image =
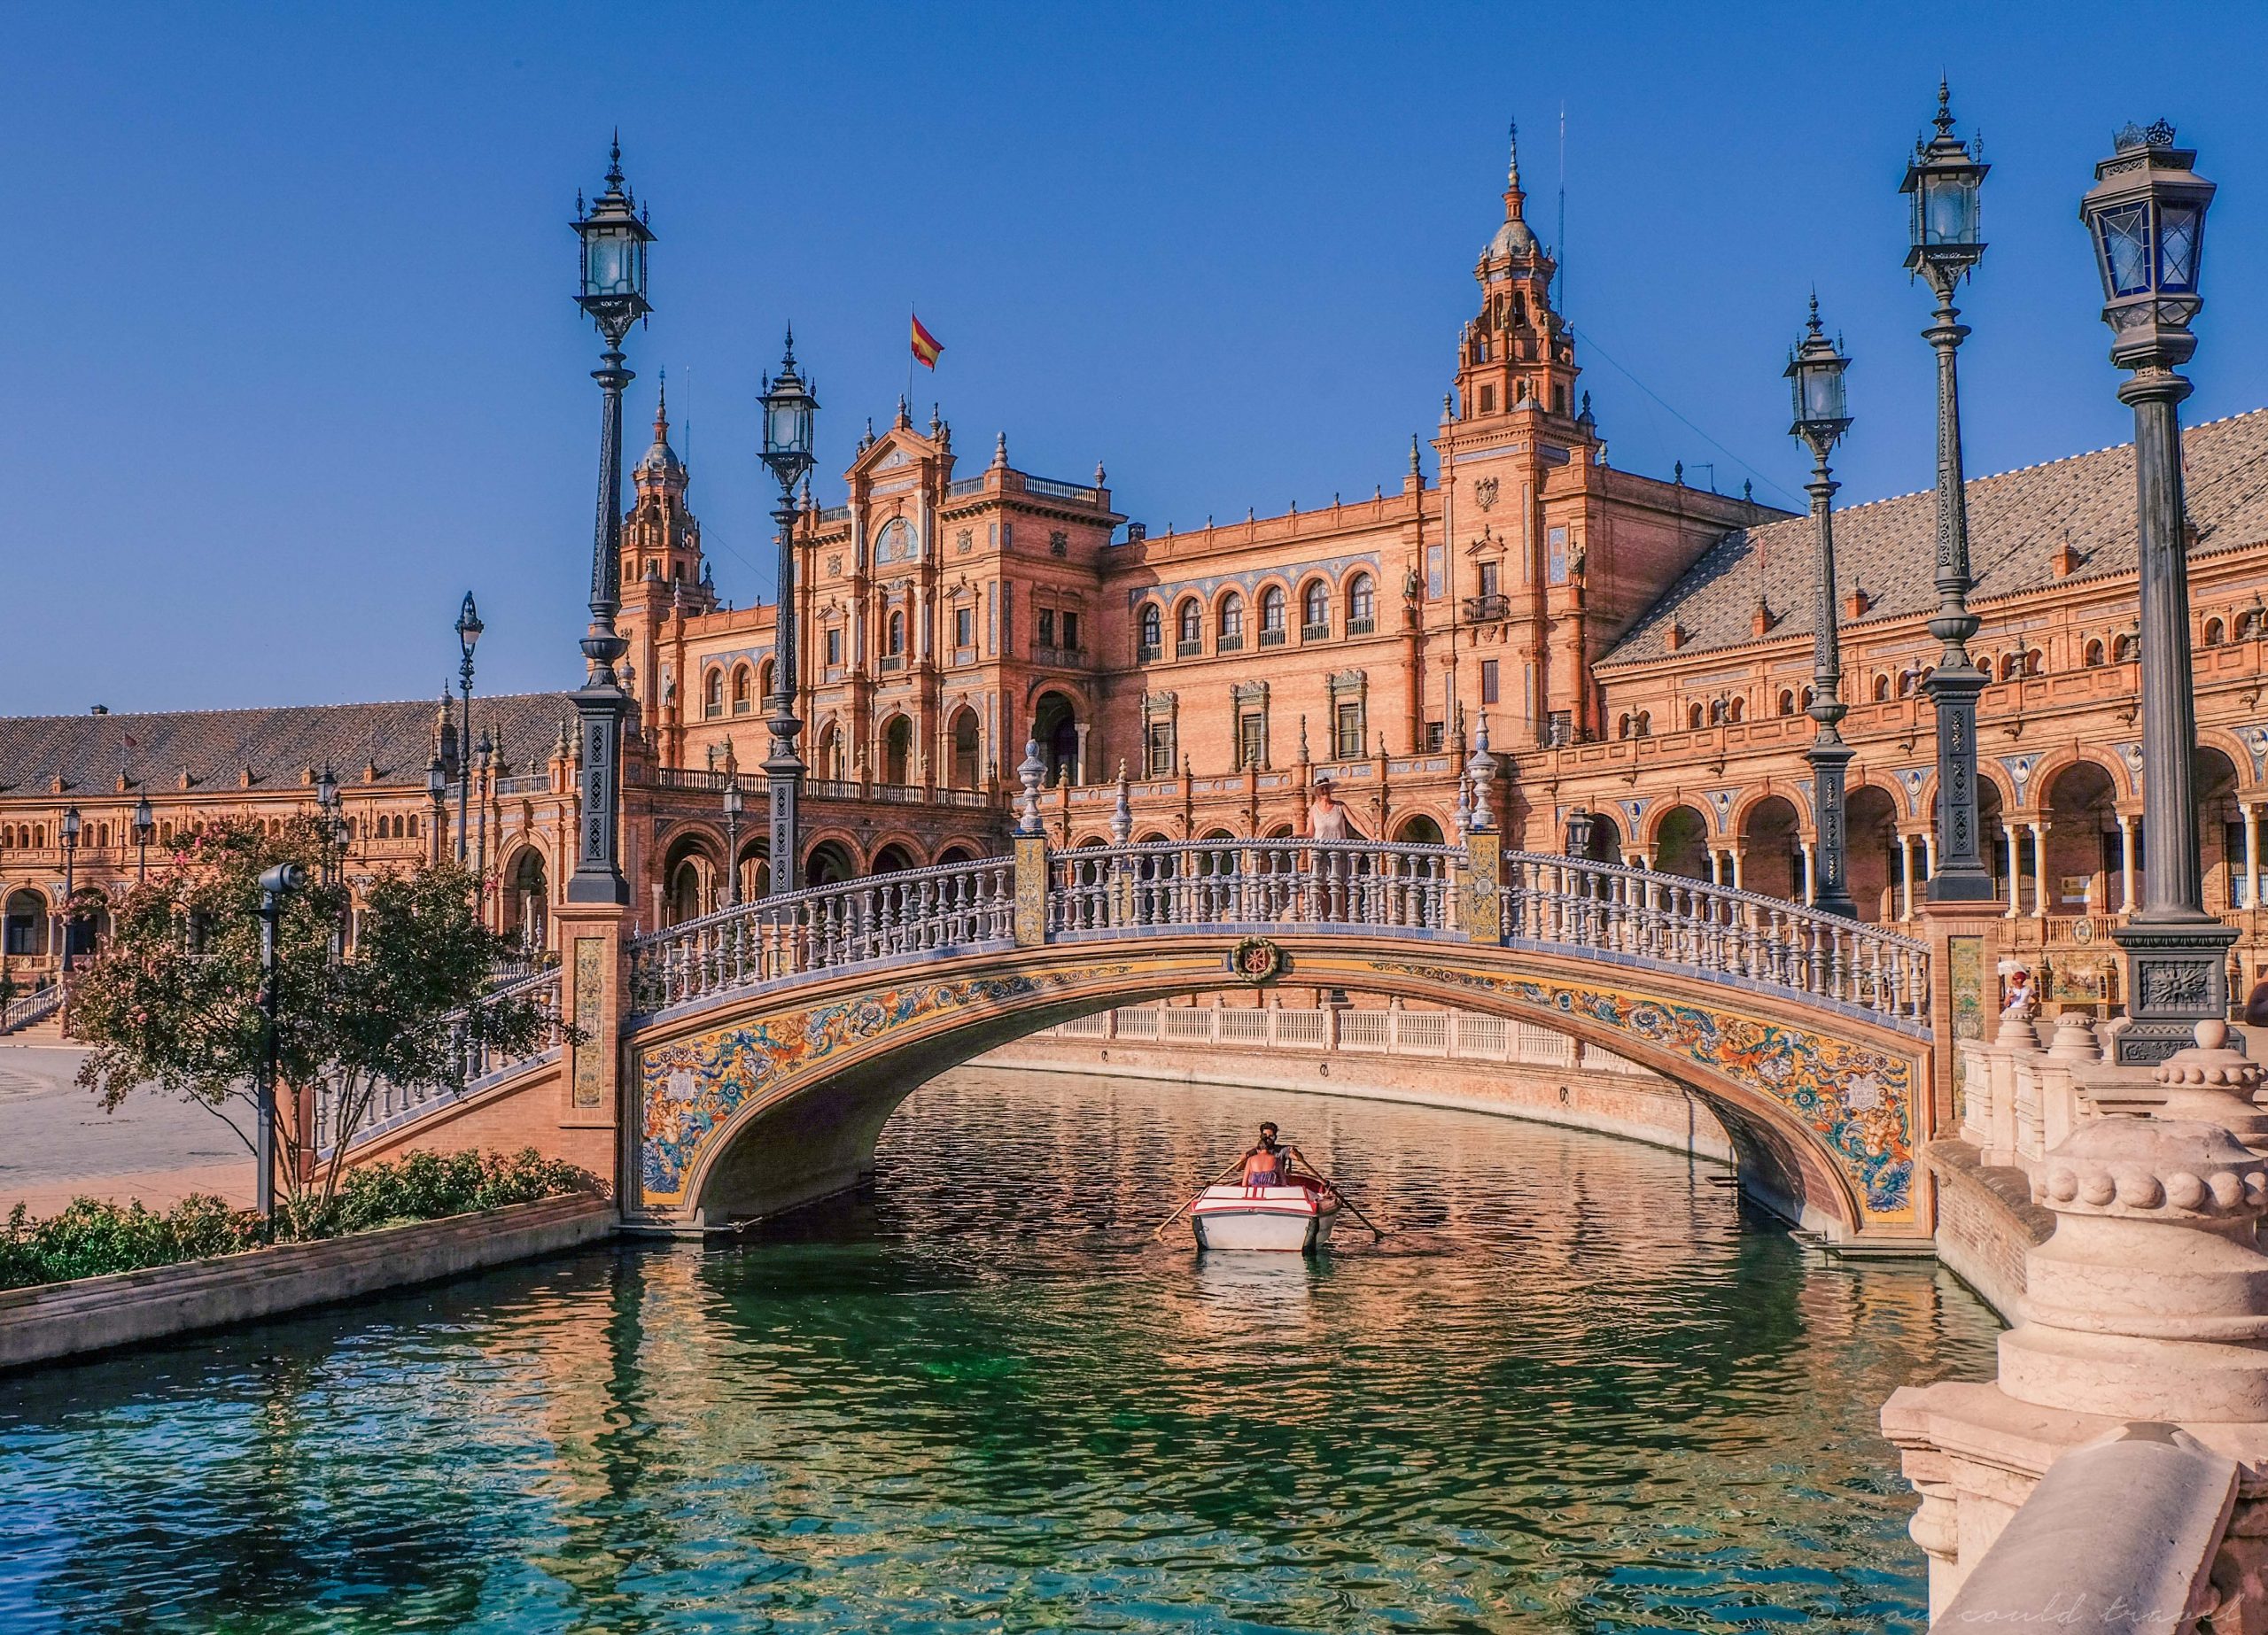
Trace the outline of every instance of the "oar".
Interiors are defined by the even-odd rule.
[[[1354,1202],[1350,1197],[1332,1181],[1310,1164],[1309,1167],[1317,1176],[1363,1225],[1374,1233],[1374,1241],[1382,1240],[1385,1234]]]
[[[1161,1236],[1166,1228],[1173,1224],[1200,1200],[1205,1191],[1232,1172],[1240,1169],[1245,1160],[1241,1157],[1232,1162],[1213,1178],[1203,1183],[1192,1197],[1154,1228],[1153,1234],[1153,1240]]]

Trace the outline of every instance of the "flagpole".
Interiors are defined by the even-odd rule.
[[[914,356],[910,342],[909,348],[905,396],[910,417],[912,413],[912,391],[913,376]],[[918,323],[918,313],[909,306],[909,333],[913,325]]]

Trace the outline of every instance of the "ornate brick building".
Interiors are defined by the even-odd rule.
[[[861,441],[838,505],[804,504],[796,523],[808,880],[924,865],[1000,848],[1015,763],[1034,740],[1050,772],[1043,808],[1058,844],[1100,841],[1124,770],[1138,839],[1293,833],[1315,781],[1330,777],[1365,834],[1433,840],[1453,830],[1461,773],[1484,717],[1506,782],[1494,802],[1518,844],[1556,851],[1582,810],[1595,854],[1783,895],[1806,895],[1814,833],[1807,779],[1811,540],[1807,518],[1612,467],[1551,294],[1553,260],[1527,226],[1515,158],[1499,222],[1475,262],[1475,314],[1458,336],[1428,484],[1418,446],[1398,492],[1155,536],[1114,510],[1107,480],[1052,481],[1014,468],[1004,437],[964,476],[949,425],[898,412]],[[2132,451],[2117,447],[1970,483],[1977,640],[1996,679],[1982,699],[1985,816],[2013,944],[2045,955],[2056,998],[2101,1004],[2118,999],[2108,935],[2141,871]],[[82,813],[71,883],[91,889],[82,940],[136,870],[131,810],[146,794],[160,835],[229,810],[274,818],[309,805],[322,766],[337,772],[358,868],[379,869],[437,843],[428,765],[445,762],[454,801],[460,733],[432,704],[0,721],[0,898],[12,966],[41,970],[60,946],[63,810]],[[720,601],[661,405],[623,535],[624,630],[638,712],[625,760],[624,859],[647,927],[714,907],[734,865],[748,893],[766,883],[759,825],[742,826],[729,866],[721,791],[736,765],[758,813],[773,610]],[[2258,810],[2268,799],[2268,730],[2257,724],[2268,643],[2268,413],[2193,428],[2186,440],[2210,902],[2243,926],[2242,977],[2257,974]],[[1933,720],[1923,701],[1932,508],[1924,493],[1840,512],[1853,883],[1868,920],[1909,916],[1927,878]],[[575,787],[564,695],[474,701],[470,851],[487,864],[499,921],[542,944],[549,901],[570,868]]]

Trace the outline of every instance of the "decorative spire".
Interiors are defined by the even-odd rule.
[[[1495,762],[1489,751],[1487,720],[1485,709],[1480,717],[1472,751],[1467,763],[1466,772],[1473,788],[1468,827],[1469,833],[1484,833],[1495,827],[1490,794],[1495,773]]]
[[[909,429],[911,425],[908,400],[905,395],[901,394],[897,400],[895,425],[897,429]]]
[[[1109,831],[1112,842],[1118,845],[1126,844],[1130,838],[1132,825],[1130,781],[1125,760],[1122,757],[1118,763],[1116,780],[1116,797]]]
[[[1938,107],[1933,121],[1941,139],[1950,136],[1954,121],[1949,108],[1949,85],[1946,78],[1941,75],[1938,95]]]
[[[943,430],[940,404],[933,401],[932,411],[928,424],[929,434],[933,441],[940,439]]]
[[[612,189],[618,190],[624,180],[620,166],[621,152],[617,126],[613,131],[610,144],[610,168],[605,178]]]
[[[1508,211],[1515,213],[1523,196],[1518,167],[1517,119],[1509,121],[1509,153],[1507,194]]]
[[[1422,475],[1419,434],[1413,432],[1410,440],[1410,469],[1411,477],[1416,477]]]
[[[997,435],[995,450],[991,464],[996,468],[1005,469],[1007,465],[1007,447],[1004,430]]]
[[[1099,460],[1094,472],[1094,484],[1098,489],[1107,486],[1107,472],[1103,463]]]

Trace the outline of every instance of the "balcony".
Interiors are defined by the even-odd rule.
[[[1086,653],[1083,648],[1044,647],[1035,648],[1035,662],[1040,665],[1071,668],[1084,667],[1087,662]]]
[[[1235,634],[1224,634],[1217,639],[1216,650],[1220,653],[1230,653],[1242,650],[1245,644],[1241,633]]]
[[[1490,593],[1464,599],[1463,603],[1464,618],[1469,623],[1480,624],[1504,622],[1510,616],[1509,598],[1500,593]]]
[[[1330,626],[1326,624],[1304,624],[1301,629],[1301,639],[1302,643],[1327,640],[1330,635]]]
[[[1259,646],[1265,647],[1285,645],[1287,632],[1282,627],[1262,628],[1259,636]]]
[[[1364,636],[1373,633],[1375,627],[1375,618],[1366,616],[1351,618],[1347,621],[1346,632],[1348,637]]]
[[[1163,655],[1163,649],[1161,646],[1154,644],[1138,644],[1136,652],[1137,663],[1148,663],[1161,659]]]
[[[901,654],[887,654],[881,657],[879,664],[880,670],[885,674],[903,670],[905,663],[905,655]]]
[[[1203,645],[1201,639],[1179,641],[1177,645],[1176,655],[1177,658],[1189,658],[1201,656],[1203,652]]]

